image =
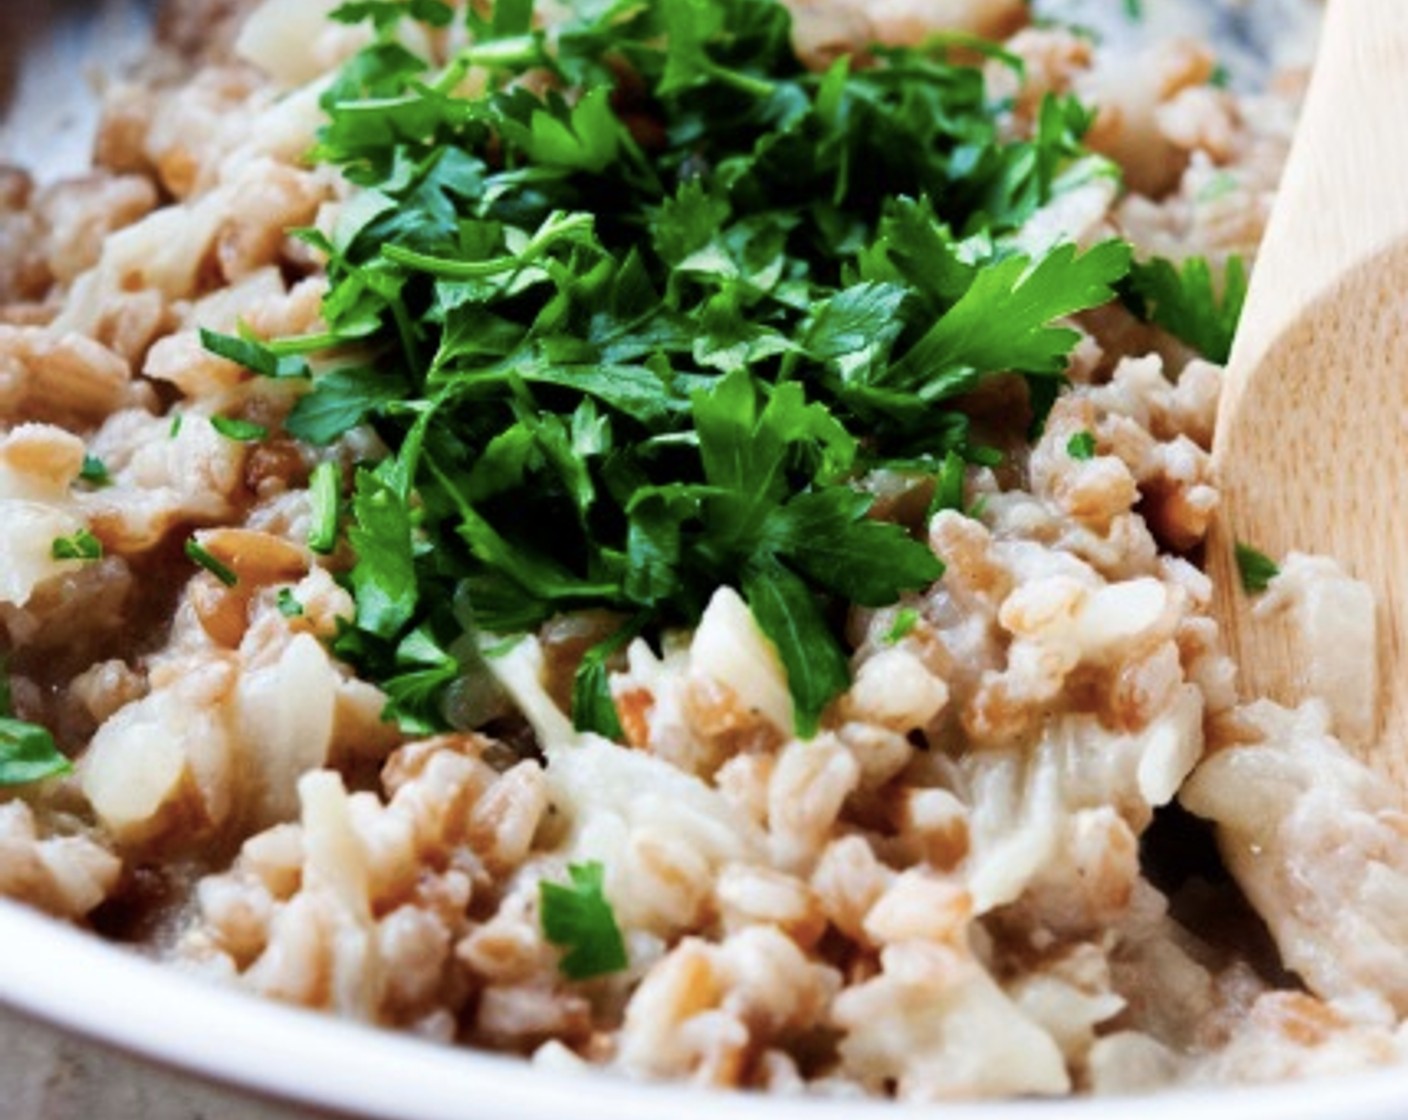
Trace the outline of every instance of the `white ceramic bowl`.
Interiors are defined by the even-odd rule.
[[[62,1120],[151,1120],[151,1094],[181,1083],[150,1072],[147,1062],[236,1088],[247,1102],[238,1115],[266,1117],[268,1098],[315,1110],[386,1120],[890,1120],[911,1110],[882,1103],[765,1097],[636,1084],[604,1074],[570,1075],[495,1056],[433,1045],[257,1000],[172,971],[7,902],[0,901],[0,1003],[53,1029],[34,1028],[34,1037],[58,1041],[81,1036],[108,1053],[93,1069],[82,1112],[74,1104],[41,1113]],[[946,1120],[1107,1120],[1136,1115],[1142,1120],[1393,1120],[1408,1117],[1408,1068],[1394,1072],[1264,1088],[1178,1093],[1150,1099],[934,1106]],[[99,38],[107,61],[141,43],[149,0],[0,0],[0,64],[34,52],[46,21],[54,31],[46,44],[58,57],[89,59]],[[72,98],[56,99],[55,78],[68,87],[70,67],[25,66],[9,97],[36,108],[0,122],[0,152],[12,159],[43,152],[50,173],[77,169],[86,158],[86,131],[91,125]],[[12,1085],[0,1076],[0,1119],[27,1114]],[[136,1094],[105,1093],[104,1077],[152,1087]],[[1272,7],[1281,0],[1237,0],[1244,7]],[[4,1017],[29,1042],[24,1020]],[[31,134],[16,131],[18,121],[38,121]],[[1113,7],[1118,0],[1079,0]]]
[[[370,1120],[888,1120],[920,1110],[885,1103],[768,1097],[639,1084],[603,1073],[570,1074],[531,1067],[520,1061],[426,1043],[255,999],[157,965],[15,905],[0,902],[0,1003],[107,1047],[268,1098]],[[1268,1087],[1172,1093],[1152,1098],[933,1106],[945,1120],[1110,1120],[1137,1115],[1142,1120],[1400,1120],[1408,1115],[1408,1069]],[[14,1115],[0,1098],[0,1116]]]

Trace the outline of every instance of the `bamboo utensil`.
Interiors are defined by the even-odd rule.
[[[1219,617],[1240,670],[1243,693],[1295,704],[1305,694],[1304,654],[1286,616],[1253,617],[1238,578],[1233,544],[1243,541],[1276,558],[1291,550],[1328,554],[1374,590],[1377,604],[1377,717],[1358,747],[1378,770],[1408,790],[1408,530],[1402,512],[1408,500],[1408,4],[1401,0],[1331,0],[1307,102],[1257,265],[1228,368],[1213,454],[1224,500],[1208,542],[1207,563],[1217,589]],[[1321,651],[1330,657],[1351,656],[1355,651]]]

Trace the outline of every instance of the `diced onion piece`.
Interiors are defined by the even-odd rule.
[[[745,707],[758,712],[789,736],[794,732],[793,705],[785,671],[774,647],[758,626],[749,608],[735,591],[725,586],[715,593],[705,611],[691,645],[691,670],[707,675],[732,690]]]
[[[164,806],[175,800],[187,773],[187,756],[178,738],[159,722],[135,719],[110,721],[88,750],[81,768],[82,787],[103,825],[120,841],[138,841],[154,826]]]

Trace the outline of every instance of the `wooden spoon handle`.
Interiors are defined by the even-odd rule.
[[[1254,370],[1268,347],[1300,313],[1340,276],[1408,232],[1408,28],[1408,4],[1403,0],[1329,0],[1315,71],[1273,212],[1231,361],[1231,375],[1224,394],[1224,409],[1238,406],[1244,386],[1238,372]]]
[[[1223,403],[1224,415],[1240,406],[1246,386],[1243,372],[1256,369],[1269,346],[1316,298],[1359,264],[1408,234],[1408,0],[1329,0],[1317,61],[1234,348]]]

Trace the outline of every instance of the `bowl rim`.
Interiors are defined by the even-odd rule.
[[[0,902],[0,1001],[20,1013],[129,1055],[272,1100],[370,1120],[513,1120],[655,1120],[804,1120],[895,1120],[897,1106],[891,1102],[724,1092],[645,1083],[597,1071],[581,1073],[537,1067],[512,1058],[438,1045],[269,1001],[140,956],[7,900]],[[1408,1067],[1271,1086],[1180,1090],[1137,1100],[1141,1120],[1285,1120],[1391,1120],[1408,1112]],[[1128,1114],[1133,1098],[943,1104],[944,1120],[1092,1120]]]

